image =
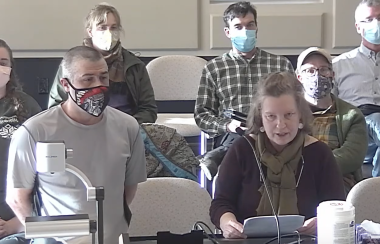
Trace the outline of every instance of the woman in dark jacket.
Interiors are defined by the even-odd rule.
[[[122,47],[120,40],[120,34],[122,30],[120,15],[114,7],[103,3],[95,6],[90,12],[86,19],[85,27],[87,31],[88,37],[84,39],[83,45],[90,46],[100,51],[103,55],[108,65],[110,81],[110,99],[109,106],[113,107],[131,115],[140,123],[154,123],[157,118],[157,108],[152,85],[144,63],[133,54]],[[60,66],[51,89],[50,94],[48,108],[52,107],[66,100],[68,97],[60,82],[63,74]]]
[[[247,122],[248,126],[247,134],[236,140],[228,151],[221,164],[216,182],[215,195],[210,207],[210,216],[213,223],[222,230],[223,234],[226,238],[245,238],[243,231],[243,224],[245,219],[258,216],[272,216],[274,211],[279,215],[301,215],[305,217],[305,225],[298,230],[302,234],[316,234],[316,208],[321,202],[329,200],[344,200],[345,198],[342,176],[337,165],[333,154],[326,144],[308,135],[311,128],[311,112],[309,106],[303,96],[303,88],[301,83],[290,73],[283,72],[270,74],[267,78],[259,81],[254,101],[251,107]],[[262,169],[265,179],[260,177],[260,168]],[[268,187],[268,195],[263,183],[264,180]],[[273,209],[269,202],[273,201]]]

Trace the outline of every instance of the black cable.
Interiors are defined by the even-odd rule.
[[[219,244],[219,243],[216,236],[211,229],[207,224],[201,221],[197,221],[193,226],[192,230],[197,230],[198,228],[203,231],[204,235],[213,243],[215,244]],[[209,235],[206,230],[202,227],[204,226],[210,233]]]
[[[280,226],[279,222],[278,215],[275,210],[273,204],[271,197],[269,193],[268,187],[259,161],[254,147],[250,140],[245,136],[243,136],[245,139],[249,144],[254,154],[255,159],[259,170],[260,176],[262,178],[265,190],[268,197],[269,202],[275,219],[277,227],[277,234],[278,244],[281,244],[281,233]]]
[[[296,236],[303,237],[308,237],[317,239],[318,238],[314,235],[303,234],[295,233],[291,233],[293,234],[289,234],[281,235],[281,238],[292,237]],[[272,242],[277,240],[278,238],[279,237],[274,237],[276,238],[273,238],[263,244],[270,244]]]

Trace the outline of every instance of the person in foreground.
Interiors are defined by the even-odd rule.
[[[213,223],[221,229],[225,238],[245,238],[242,224],[245,219],[256,216],[266,216],[273,215],[268,196],[260,177],[258,164],[262,167],[269,190],[269,197],[273,200],[274,210],[279,215],[299,214],[305,216],[306,221],[299,231],[305,234],[316,234],[316,209],[319,203],[328,200],[344,200],[345,198],[342,176],[331,151],[327,145],[308,135],[312,118],[310,108],[304,98],[302,85],[295,76],[286,72],[277,72],[270,75],[258,83],[257,92],[250,110],[248,118],[248,130],[246,135],[236,140],[227,153],[220,167],[216,184],[215,195],[210,208],[210,216]],[[254,146],[255,155],[251,147],[250,143]]]
[[[97,219],[95,202],[88,202],[85,185],[78,178],[69,172],[52,174],[36,173],[35,146],[37,141],[64,141],[67,148],[72,148],[74,152],[74,157],[66,161],[82,171],[95,186],[103,186],[105,190],[104,213],[104,229],[105,243],[118,243],[119,235],[127,232],[127,212],[136,192],[137,184],[146,180],[146,167],[144,146],[137,121],[131,116],[107,105],[109,98],[108,90],[109,82],[109,75],[107,65],[101,53],[92,48],[84,46],[71,48],[65,55],[62,64],[63,77],[61,83],[69,97],[67,101],[43,112],[27,121],[15,133],[11,142],[9,151],[6,200],[21,222],[25,224],[25,218],[31,215],[32,211],[31,195],[37,180],[42,203],[41,214],[46,216],[80,214],[89,214],[90,219]],[[34,243],[49,243],[47,240],[36,239]]]
[[[20,125],[28,119],[41,111],[41,109],[37,102],[31,97],[23,92],[15,71],[15,64],[11,48],[8,45],[4,40],[0,40],[0,244],[20,244],[29,243],[29,240],[25,240],[23,230],[24,232],[24,227],[15,215],[6,202],[7,166],[9,145],[13,135]]]
[[[311,47],[302,52],[299,56],[297,66],[297,77],[304,87],[305,93],[305,98],[308,102],[313,113],[314,118],[312,126],[312,136],[328,145],[332,151],[343,176],[344,180],[346,193],[358,182],[363,179],[361,167],[367,151],[367,132],[365,119],[360,109],[338,98],[331,93],[333,86],[334,72],[332,69],[332,59],[329,53],[322,49]]]
[[[88,36],[84,38],[83,45],[95,48],[102,53],[107,63],[109,71],[110,87],[109,86],[110,96],[109,106],[113,107],[131,115],[140,123],[154,123],[157,118],[157,108],[152,85],[144,63],[132,53],[122,47],[120,40],[122,31],[121,18],[119,13],[116,8],[106,3],[102,3],[95,6],[89,13],[86,19],[85,24],[86,31]],[[68,99],[68,97],[60,81],[62,77],[62,64],[59,68],[50,92],[48,108],[52,107]]]

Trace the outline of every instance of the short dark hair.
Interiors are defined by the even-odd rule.
[[[252,13],[254,16],[255,23],[257,24],[257,12],[254,6],[250,4],[250,2],[245,1],[241,1],[230,5],[225,11],[223,17],[225,24],[226,27],[229,27],[229,21],[233,20],[234,18],[245,17],[248,13]]]
[[[62,70],[63,78],[72,78],[72,69],[74,65],[73,64],[78,60],[87,60],[93,62],[99,61],[100,60],[104,58],[102,54],[97,50],[91,47],[85,46],[77,46],[73,48],[72,48],[64,55],[61,66],[62,66]]]

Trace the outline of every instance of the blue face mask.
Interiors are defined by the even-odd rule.
[[[247,30],[243,29],[245,30],[240,30],[232,32],[232,34],[230,31],[231,37],[231,41],[234,47],[239,51],[245,53],[252,51],[255,47],[256,43],[256,30]]]
[[[364,28],[364,32],[363,36],[365,40],[366,40],[370,43],[377,45],[380,44],[380,21],[377,21],[375,20],[370,23],[367,24]]]

